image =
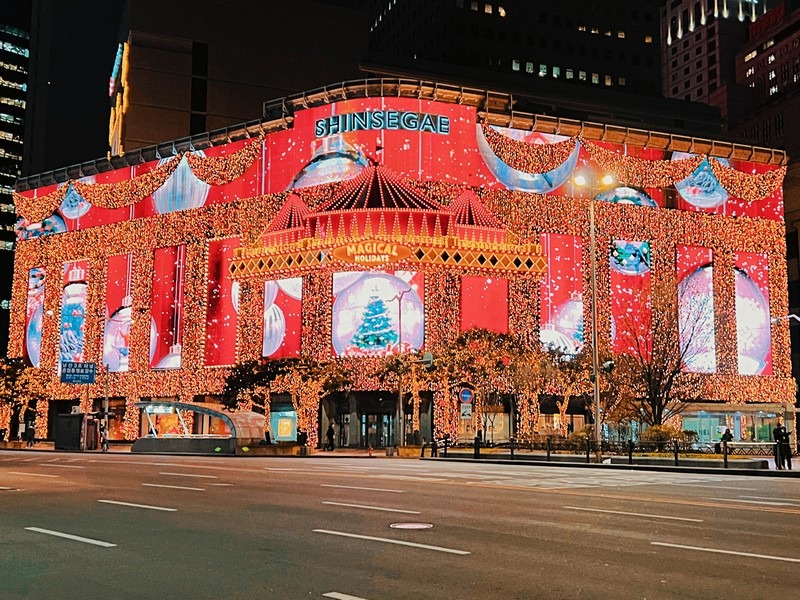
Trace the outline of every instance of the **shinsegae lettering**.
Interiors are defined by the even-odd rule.
[[[421,113],[386,110],[384,111],[369,111],[336,115],[317,120],[315,124],[315,137],[321,137],[362,130],[402,130],[428,132],[446,135],[450,134],[450,119],[446,116]]]

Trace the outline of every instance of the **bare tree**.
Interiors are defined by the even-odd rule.
[[[616,325],[624,349],[615,356],[616,368],[612,378],[613,385],[629,406],[620,408],[621,412],[632,412],[647,425],[661,425],[670,418],[681,413],[689,402],[701,399],[701,388],[696,377],[686,376],[692,372],[714,372],[714,316],[712,296],[694,288],[692,281],[676,286],[662,285],[653,285],[649,297],[640,299],[646,308],[636,318],[633,312],[626,312]]]

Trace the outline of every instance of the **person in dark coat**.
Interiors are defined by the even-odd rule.
[[[781,470],[784,468],[784,463],[782,443],[783,434],[781,425],[776,425],[773,430],[774,452],[776,469]]]
[[[780,449],[782,461],[787,469],[791,470],[792,466],[791,462],[792,454],[791,441],[790,432],[787,431],[785,426],[781,426],[781,434]]]
[[[35,442],[35,423],[29,422],[26,427],[25,432],[26,439],[27,443],[26,442],[26,447],[33,447]]]
[[[326,435],[326,440],[327,440],[325,448],[326,450],[333,451],[335,447],[334,444],[335,433],[334,426],[333,422],[331,422],[327,430]]]

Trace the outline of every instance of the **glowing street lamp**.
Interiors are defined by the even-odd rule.
[[[593,392],[596,451],[599,463],[602,459],[599,374],[601,370],[599,363],[597,316],[597,305],[596,294],[597,290],[596,277],[596,241],[595,208],[596,196],[601,186],[606,187],[612,185],[615,181],[614,175],[604,174],[599,180],[589,179],[580,173],[573,178],[573,183],[579,187],[590,187],[589,217],[590,223],[590,282],[592,326],[592,374]],[[608,372],[613,367],[613,363],[607,363],[603,365],[602,370]]]

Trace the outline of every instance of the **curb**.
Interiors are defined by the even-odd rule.
[[[741,475],[759,477],[800,478],[800,471],[759,469],[739,469],[708,467],[690,467],[651,465],[608,464],[587,463],[583,462],[522,460],[500,459],[480,459],[461,457],[422,457],[421,460],[426,460],[470,463],[533,466],[582,468],[615,470],[688,473],[701,474],[732,475]]]

